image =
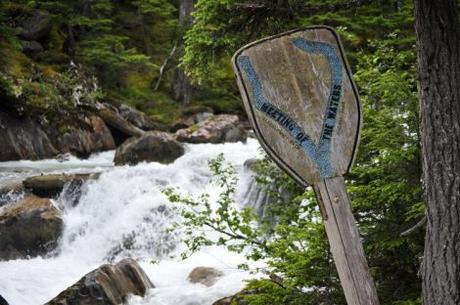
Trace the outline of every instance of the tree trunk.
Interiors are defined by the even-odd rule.
[[[422,269],[424,305],[460,305],[460,299],[460,110],[460,31],[457,0],[415,0],[415,8],[419,82],[419,89],[424,176],[427,204],[427,231],[425,241],[425,251]]]
[[[174,97],[176,100],[180,100],[185,104],[189,104],[191,100],[191,96],[192,88],[190,83],[185,73],[182,69],[178,68],[176,71],[174,86]],[[180,0],[179,16],[180,30],[180,34],[182,37],[185,33],[188,27],[190,27],[192,23],[192,18],[191,13],[193,12],[194,4],[194,0]],[[182,46],[182,42],[183,44],[183,39],[180,40]]]

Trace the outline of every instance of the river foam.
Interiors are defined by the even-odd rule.
[[[33,305],[45,303],[88,272],[104,263],[118,261],[125,257],[132,257],[138,260],[156,287],[145,298],[133,297],[130,304],[135,305],[204,305],[211,304],[219,298],[233,294],[243,288],[244,282],[250,275],[237,269],[237,265],[244,262],[244,258],[219,247],[207,247],[184,261],[177,257],[183,251],[180,230],[171,233],[166,230],[179,217],[160,190],[166,186],[176,186],[185,192],[196,194],[207,191],[213,199],[220,192],[217,186],[208,182],[211,176],[207,162],[222,152],[227,161],[235,165],[241,178],[238,189],[239,194],[247,193],[250,173],[242,167],[245,160],[260,156],[259,146],[256,140],[250,138],[246,144],[239,143],[187,145],[185,155],[168,165],[156,163],[142,163],[136,166],[113,167],[112,161],[113,152],[102,153],[87,160],[70,159],[61,163],[54,160],[0,163],[0,176],[12,175],[7,168],[14,168],[21,178],[37,171],[52,172],[84,172],[90,170],[103,171],[99,179],[85,183],[77,206],[68,203],[69,197],[63,194],[53,202],[62,209],[65,227],[56,256],[0,262],[0,294],[12,305]],[[196,266],[210,266],[221,270],[225,275],[212,287],[189,283],[186,278],[189,272]],[[26,173],[18,171],[18,168],[34,169]]]

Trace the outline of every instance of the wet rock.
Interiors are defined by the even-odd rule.
[[[60,194],[66,184],[72,184],[73,187],[80,187],[86,181],[92,179],[97,179],[101,173],[84,173],[82,174],[54,174],[35,176],[27,178],[23,181],[23,185],[25,189],[29,191],[38,196],[45,197],[54,197]]]
[[[105,264],[82,277],[79,281],[62,292],[56,297],[44,305],[117,305],[126,302],[128,295],[132,294],[140,296],[144,296],[148,290],[155,287],[137,262],[131,259],[125,259],[115,265]]]
[[[256,292],[253,290],[244,290],[242,291],[235,294],[235,295],[223,298],[213,303],[212,305],[247,305],[249,304],[245,299],[244,297],[251,294],[253,294]]]
[[[7,301],[0,295],[0,305],[9,305]]]
[[[194,143],[219,143],[230,142],[245,141],[247,138],[246,130],[240,126],[240,122],[238,116],[234,115],[228,115],[224,114],[222,115],[218,115],[212,116],[186,129],[181,129],[176,132],[176,139],[181,142]]]
[[[17,201],[18,199],[22,199],[23,192],[24,190],[21,182],[16,181],[14,182],[9,182],[1,186],[0,187],[0,207],[9,203],[11,203]]]
[[[43,124],[29,117],[20,117],[8,111],[1,110],[0,113],[0,142],[3,146],[0,150],[0,161],[5,161],[26,159],[33,160],[48,158],[52,158],[60,153],[71,153],[80,156],[86,156],[93,152],[114,149],[115,143],[109,130],[103,121],[99,118],[95,116],[88,116],[82,125],[71,122],[67,125]]]
[[[31,257],[39,255],[43,255],[54,249],[57,245],[57,241],[61,235],[63,227],[63,222],[58,211],[47,198],[42,198],[32,195],[16,203],[5,206],[0,210],[0,259],[4,260]]]
[[[23,189],[22,184],[20,181],[11,181],[13,182],[8,182],[0,186],[0,196],[9,194],[10,193],[17,193],[22,192]]]
[[[127,121],[137,127],[145,131],[156,130],[162,130],[162,131],[166,130],[166,127],[158,122],[157,122],[144,113],[134,108],[124,104],[123,104],[118,107],[120,115]]]
[[[188,276],[188,280],[192,283],[200,283],[204,285],[209,287],[215,284],[219,278],[223,276],[222,272],[214,268],[210,267],[197,267],[192,270]]]
[[[32,40],[36,41],[41,39],[48,35],[51,28],[51,18],[50,14],[46,11],[42,10],[34,10],[32,14],[29,18],[25,19],[21,26],[19,30],[18,35],[21,39],[32,41]]]
[[[150,131],[139,137],[134,137],[128,140],[119,147],[117,148],[114,161],[116,165],[122,165],[126,164],[133,165],[143,161],[152,162],[159,162],[165,164],[171,163],[184,154],[184,149],[182,144],[178,142],[169,134],[165,132],[155,131]]]
[[[135,126],[129,122],[120,114],[116,108],[110,105],[106,104],[101,104],[97,110],[97,115],[101,117],[108,126],[111,132],[117,146],[121,145],[124,141],[131,137],[135,136],[139,136],[143,135],[145,131]]]

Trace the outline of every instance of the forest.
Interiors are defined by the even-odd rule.
[[[459,1],[451,0],[89,0],[4,0],[0,1],[0,220],[0,304],[99,304],[258,305],[281,304],[304,305],[347,305],[313,187],[302,187],[265,154],[254,137],[232,68],[232,55],[247,43],[295,29],[318,25],[333,27],[340,37],[360,98],[363,120],[359,146],[352,170],[344,178],[369,269],[381,305],[460,305],[460,34]],[[206,252],[221,259],[211,264],[199,285],[193,284],[192,267],[206,265]],[[124,272],[132,269],[122,284],[106,284]],[[30,216],[35,209],[47,210],[50,216]],[[103,264],[114,264],[99,270],[88,272]],[[128,288],[129,299],[119,291]]]

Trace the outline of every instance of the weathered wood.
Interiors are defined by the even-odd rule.
[[[245,46],[236,53],[233,59],[234,68],[248,115],[261,144],[273,159],[285,170],[299,182],[305,185],[314,183],[326,178],[344,175],[352,165],[358,143],[361,123],[361,112],[358,95],[351,77],[351,73],[338,37],[334,30],[328,27],[319,26],[290,32],[267,38]]]
[[[320,203],[326,230],[331,249],[348,305],[378,305],[379,303],[374,283],[369,272],[361,241],[356,223],[352,213],[349,199],[347,195],[343,177],[338,177],[327,179],[314,185],[315,192]]]
[[[248,45],[237,51],[233,59],[234,68],[247,113],[256,135],[264,149],[277,164],[300,183],[304,185],[313,184],[319,202],[331,248],[347,301],[349,305],[379,305],[375,287],[369,272],[358,230],[353,216],[342,176],[351,168],[358,146],[361,123],[361,111],[358,94],[338,36],[332,28],[320,26],[301,30],[297,30],[267,38]]]

